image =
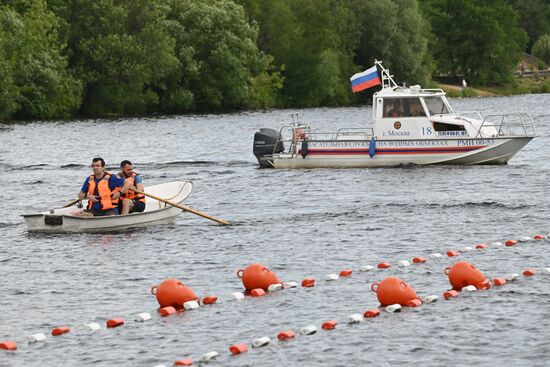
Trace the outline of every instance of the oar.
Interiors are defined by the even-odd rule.
[[[75,199],[62,207],[62,208],[66,208],[72,206],[80,201],[80,199],[76,198],[78,199]]]
[[[198,211],[183,205],[178,204],[164,199],[155,195],[146,193],[135,188],[131,187],[130,189],[135,192],[152,198],[183,210],[197,215],[205,218],[219,223],[223,225],[230,225],[231,223],[211,216],[207,214]]]

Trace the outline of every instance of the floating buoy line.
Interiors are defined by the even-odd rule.
[[[380,307],[349,315],[346,321],[339,321],[335,319],[323,321],[320,326],[322,330],[329,331],[340,328],[338,323],[357,324],[367,319],[380,316],[382,312],[390,313],[399,312],[405,307],[414,308],[438,301],[439,295],[430,295],[420,299],[413,288],[396,276],[389,276],[378,282],[374,282],[371,286],[380,303]],[[501,287],[519,278],[519,273],[510,274],[504,277],[485,278],[482,272],[466,261],[457,261],[452,266],[445,268],[444,272],[448,277],[452,289],[444,291],[441,296],[447,301],[460,296],[461,292],[471,292],[488,289],[492,287]],[[184,310],[195,310],[201,306],[217,304],[218,296],[205,296],[201,301],[191,289],[176,279],[168,279],[151,289],[161,307],[156,312],[162,317],[168,317]],[[238,271],[237,275],[242,281],[246,291],[232,293],[228,300],[240,300],[247,296],[258,297],[287,288],[298,288],[298,282],[281,282],[272,271],[260,264],[252,264],[246,268]],[[548,236],[538,234],[532,237],[522,237],[517,240],[511,239],[504,242],[495,242],[490,245],[482,243],[475,245],[475,250],[482,251],[486,249],[512,247],[524,242],[548,240]],[[293,339],[298,335],[306,336],[317,333],[317,325],[307,325],[295,330],[283,330],[274,337],[282,343]],[[187,366],[197,362],[205,363],[215,359],[220,354],[216,351],[211,351],[194,360],[189,358],[174,361],[173,366]],[[389,262],[383,261],[374,266],[365,264],[359,268],[359,272],[384,271],[393,265]],[[335,281],[341,278],[352,277],[353,269],[343,269],[338,274],[332,273],[325,276],[325,282]],[[247,354],[249,345],[245,343],[239,343],[228,346],[229,355]],[[0,341],[0,350],[15,351],[25,342],[18,340]],[[521,271],[522,277],[532,277],[539,273],[550,275],[550,268],[528,268]],[[75,332],[93,332],[103,329],[99,323],[93,322],[74,328]],[[61,337],[72,332],[71,327],[64,325],[53,328],[49,333],[53,337]],[[261,348],[271,343],[271,337],[263,336],[253,340],[250,344],[253,348]],[[44,342],[47,338],[45,333],[35,333],[27,337],[28,345]],[[125,318],[112,318],[105,322],[105,328],[122,327],[125,323]],[[449,259],[474,250],[471,246],[460,250],[449,250],[446,254]],[[144,322],[152,320],[152,313],[143,312],[133,316],[135,322]],[[316,278],[304,278],[301,283],[302,288],[317,288]],[[423,264],[430,261],[425,257],[418,256],[411,259],[413,264]],[[400,269],[412,265],[407,259],[395,262]],[[428,254],[428,259],[441,259],[445,256],[438,253]]]

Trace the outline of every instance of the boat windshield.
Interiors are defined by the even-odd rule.
[[[423,108],[418,97],[408,97],[404,98],[384,98],[384,105],[383,109],[384,113],[384,117],[388,118],[401,117],[409,117],[426,116]]]
[[[426,105],[430,114],[430,115],[443,114],[449,114],[449,111],[446,105],[441,97],[435,96],[433,97],[425,97],[423,98]]]

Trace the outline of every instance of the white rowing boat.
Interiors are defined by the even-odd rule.
[[[143,227],[151,225],[172,223],[183,210],[150,197],[146,197],[146,206],[144,212],[125,215],[98,217],[80,216],[82,210],[74,207],[61,208],[39,213],[22,215],[28,227],[29,231],[53,233],[76,232],[110,232],[139,227]],[[190,195],[193,184],[189,181],[176,181],[173,182],[145,187],[145,192],[175,203],[180,204]]]

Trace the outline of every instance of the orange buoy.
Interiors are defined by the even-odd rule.
[[[292,330],[286,330],[286,331],[279,332],[277,336],[278,340],[282,341],[290,339],[295,337],[296,333]]]
[[[450,257],[454,257],[459,255],[458,251],[452,250],[451,251],[447,251],[447,256]]]
[[[423,257],[414,257],[412,260],[413,263],[422,263],[426,262],[426,259]]]
[[[535,240],[544,240],[545,238],[545,236],[540,234],[538,235],[536,235],[532,238]]]
[[[443,297],[444,295],[445,300],[447,300],[454,297],[458,296],[459,292],[455,290],[452,290],[444,292]]]
[[[173,365],[174,366],[191,366],[193,363],[192,359],[183,359],[181,360],[176,360]]]
[[[237,271],[237,276],[242,279],[242,282],[246,290],[250,290],[260,288],[266,291],[271,284],[281,283],[276,274],[272,271],[262,265],[257,263],[253,263],[247,267],[243,271],[242,269]]]
[[[337,320],[331,320],[324,322],[322,325],[322,329],[326,330],[330,330],[335,329],[336,325],[338,324]]]
[[[217,301],[218,297],[216,296],[207,296],[202,299],[203,305],[210,304],[215,304]]]
[[[408,301],[418,298],[414,289],[399,278],[391,276],[384,279],[380,283],[376,282],[371,285],[371,290],[375,292],[379,301],[382,306],[386,306],[394,304],[406,305]]]
[[[508,239],[505,243],[506,246],[513,246],[517,244],[517,240],[511,239],[509,241]]]
[[[406,306],[409,307],[418,307],[422,305],[423,304],[422,300],[421,300],[417,298],[415,299],[413,299],[407,302]]]
[[[192,290],[177,279],[166,279],[157,286],[151,287],[151,293],[156,296],[158,302],[161,308],[171,306],[177,309],[183,308],[183,303],[194,300],[200,303],[200,298],[196,296]]]
[[[339,276],[342,277],[348,277],[352,275],[353,271],[350,269],[347,269],[340,271]]]
[[[175,308],[171,306],[166,306],[168,307],[163,307],[159,309],[159,313],[160,313],[162,317],[166,317],[176,313],[176,309]]]
[[[478,244],[474,247],[477,249],[484,249],[488,247],[486,244]]]
[[[493,280],[493,284],[496,286],[500,286],[505,285],[507,281],[506,280],[505,278],[494,278]]]
[[[257,289],[252,289],[250,293],[252,297],[260,297],[265,295],[266,294],[264,290],[261,288],[255,288]]]
[[[0,349],[7,350],[15,350],[17,349],[17,345],[15,342],[11,341],[6,341],[4,342],[0,342]]]
[[[315,279],[311,278],[307,278],[302,281],[302,287],[314,287],[315,281]]]
[[[247,352],[248,351],[248,347],[247,344],[241,343],[239,344],[230,345],[229,350],[233,355],[235,355]]]
[[[378,264],[377,267],[381,269],[390,268],[391,266],[391,264],[387,262],[382,262]]]
[[[55,328],[51,331],[52,336],[56,336],[61,335],[70,331],[70,328],[67,326],[63,326]]]
[[[523,275],[526,276],[532,276],[536,274],[536,271],[533,269],[527,269],[523,271]]]
[[[372,318],[380,315],[380,311],[381,310],[377,309],[366,310],[363,316],[366,318]]]
[[[465,261],[460,261],[449,267],[447,267],[444,272],[448,275],[449,281],[454,290],[458,291],[467,286],[472,285],[479,289],[486,289],[486,281],[485,277],[481,271],[471,264]]]
[[[124,319],[120,318],[114,318],[116,319],[111,319],[106,321],[106,324],[107,328],[114,328],[120,326],[124,324]]]

